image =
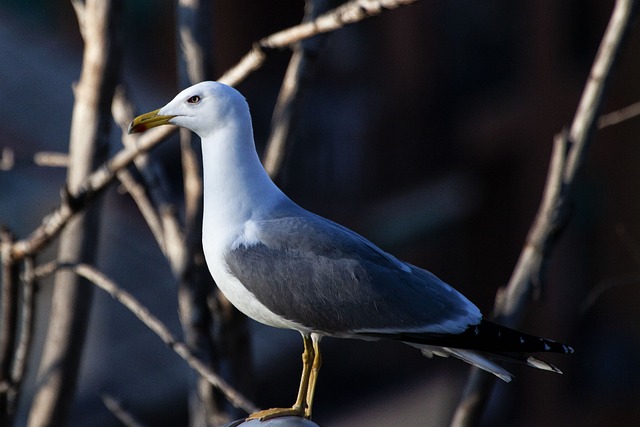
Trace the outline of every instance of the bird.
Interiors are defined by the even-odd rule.
[[[218,288],[238,310],[254,320],[273,327],[296,330],[302,335],[303,345],[301,379],[295,403],[291,407],[273,408],[250,414],[247,419],[267,419],[284,416],[311,418],[314,394],[322,359],[319,343],[323,337],[396,340],[417,348],[426,356],[453,356],[509,382],[513,376],[495,361],[503,359],[520,362],[539,369],[560,373],[558,368],[533,357],[531,353],[574,353],[570,346],[498,325],[483,317],[479,308],[459,292],[430,272],[396,258],[352,230],[302,208],[288,197],[270,178],[262,165],[256,149],[249,106],[243,95],[235,89],[220,82],[205,81],[184,89],[164,107],[136,117],[129,126],[129,134],[168,124],[189,129],[200,137],[203,163],[203,211],[202,244],[207,266]]]

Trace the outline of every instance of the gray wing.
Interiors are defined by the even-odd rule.
[[[427,271],[397,260],[354,232],[328,220],[310,213],[296,206],[296,209],[258,223],[258,244],[241,245],[227,253],[225,259],[229,271],[272,312],[305,326],[314,331],[333,335],[376,332],[387,333],[404,331],[434,333],[460,333],[469,326],[480,322],[481,315],[478,309],[462,295]]]

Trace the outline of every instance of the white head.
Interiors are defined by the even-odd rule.
[[[256,152],[249,109],[245,99],[237,90],[220,83],[210,81],[197,84],[182,91],[164,107],[135,118],[129,126],[129,133],[143,132],[148,129],[165,124],[172,124],[186,128],[198,134],[202,140],[202,150],[204,185],[204,218],[216,218],[214,222],[218,224],[234,225],[250,217],[254,212],[254,202],[282,196],[280,192],[267,175]]]
[[[245,119],[250,119],[248,108],[245,98],[234,88],[214,81],[205,81],[183,90],[171,102],[159,109],[136,117],[129,126],[129,133],[143,132],[150,128],[166,124],[171,124],[190,129],[204,139],[210,134],[223,127],[235,125]]]

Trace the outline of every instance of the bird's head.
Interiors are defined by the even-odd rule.
[[[207,81],[196,84],[182,91],[164,107],[136,117],[130,124],[128,130],[128,134],[143,132],[151,128],[166,124],[171,124],[189,129],[203,138],[223,124],[231,122],[227,119],[232,115],[237,115],[243,110],[247,110],[245,98],[236,90],[219,82]]]

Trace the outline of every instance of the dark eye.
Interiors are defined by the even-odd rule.
[[[187,103],[192,104],[196,104],[200,102],[201,101],[201,97],[197,95],[195,95],[188,98]]]

